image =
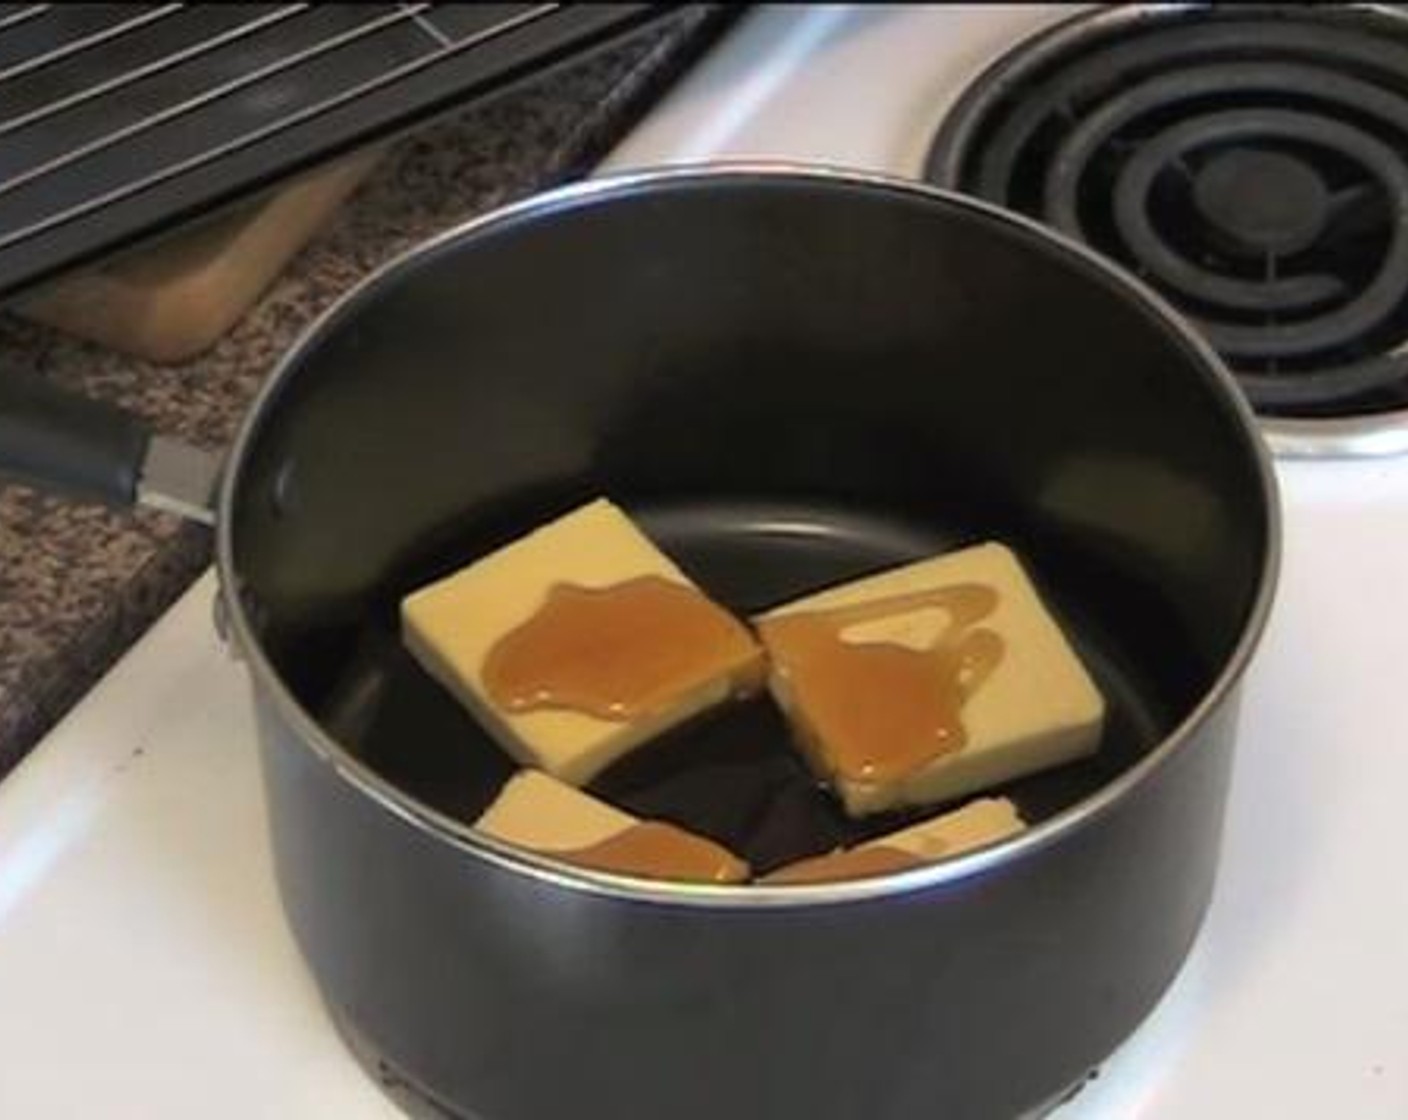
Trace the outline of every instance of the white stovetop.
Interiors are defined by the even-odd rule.
[[[0,787],[0,1117],[136,1120],[322,1117],[357,1120],[398,1116],[344,1051],[323,1014],[277,910],[243,673],[220,649],[210,626],[211,577],[204,578]],[[1060,1120],[1319,1119],[1398,1120],[1408,1115],[1408,884],[1400,864],[1408,850],[1408,706],[1400,702],[1401,636],[1408,618],[1397,588],[1408,562],[1408,461],[1284,464],[1285,564],[1280,601],[1248,682],[1221,876],[1208,924],[1179,980],[1153,1016],[1086,1091],[1058,1113]],[[723,154],[805,156],[904,172],[916,167],[935,100],[952,94],[931,72],[940,43],[958,52],[970,70],[1019,31],[1053,17],[1051,10],[965,8],[876,13],[814,8],[759,12],[615,153],[614,166]]]

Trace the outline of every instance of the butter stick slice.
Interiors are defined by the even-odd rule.
[[[996,841],[1020,831],[1025,825],[1012,802],[1005,798],[984,798],[973,801],[961,808],[854,847],[795,862],[775,870],[759,881],[769,884],[797,884],[841,881],[921,866]]]
[[[713,602],[611,502],[599,498],[406,598],[401,606],[403,640],[423,667],[453,693],[519,762],[580,786],[644,741],[735,695],[763,687],[762,651],[747,629]],[[618,686],[646,683],[652,669],[662,673],[648,709],[616,715],[602,708],[565,704],[521,710],[506,706],[495,693],[488,671],[502,640],[516,641],[541,619],[551,597],[574,596],[600,619],[605,595],[645,583],[686,597],[715,639],[702,649],[680,641],[668,625],[656,628],[654,656],[648,648],[635,665],[620,663],[624,639],[612,635],[640,633],[594,622],[567,644],[581,667],[617,668]],[[525,670],[534,669],[530,648]]]
[[[756,623],[771,661],[769,685],[813,771],[835,789],[850,816],[953,800],[1093,752],[1101,737],[1105,707],[1099,691],[1011,550],[990,542],[895,569],[816,593],[764,614]]]
[[[527,769],[514,776],[475,824],[478,829],[501,840],[586,867],[655,879],[720,883],[746,882],[750,873],[747,863],[716,842],[665,822],[642,820],[543,773]]]

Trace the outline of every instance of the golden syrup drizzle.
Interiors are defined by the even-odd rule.
[[[664,822],[643,820],[589,847],[554,854],[570,862],[595,869],[659,879],[717,883],[745,882],[749,876],[748,864],[717,843]]]
[[[503,710],[515,713],[544,709],[567,709],[605,720],[627,722],[667,706],[683,692],[740,664],[755,648],[751,635],[738,621],[691,586],[657,576],[642,576],[600,589],[561,583],[551,587],[542,606],[525,622],[502,636],[489,651],[482,674],[490,699]]]
[[[769,654],[792,694],[790,707],[822,748],[839,778],[876,784],[904,777],[938,757],[961,750],[968,741],[961,710],[1001,662],[1005,647],[999,634],[977,625],[997,608],[998,594],[985,585],[967,584],[903,594],[845,607],[785,614],[762,620],[759,629]],[[928,648],[917,650],[893,641],[846,641],[847,629],[929,608],[943,609],[950,621],[946,631]]]

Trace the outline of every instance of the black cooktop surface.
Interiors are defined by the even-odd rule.
[[[1367,6],[1217,6],[1126,6],[1077,17],[1019,46],[982,75],[948,116],[929,154],[930,179],[1024,212],[1100,250],[1148,282],[1190,318],[1226,359],[1259,412],[1289,416],[1342,415],[1408,406],[1408,16]]]

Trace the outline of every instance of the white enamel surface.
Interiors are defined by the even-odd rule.
[[[705,59],[608,158],[605,167],[616,169],[719,158],[787,157],[891,173],[916,174],[922,166],[932,133],[964,85],[1014,41],[1076,12],[1078,5],[929,5],[902,5],[767,5],[746,16],[739,34]]]
[[[343,1120],[389,1120],[400,1115],[354,1066],[328,1022],[281,918],[273,882],[247,686],[241,669],[220,649],[210,624],[213,578],[207,575],[10,777],[0,784],[0,1117],[30,1120],[160,1120],[191,1117],[260,1119],[336,1116]]]
[[[209,578],[187,596],[0,789],[0,1117],[131,1120],[398,1116],[340,1047],[319,1006],[276,908],[243,674],[211,637]],[[1280,465],[1286,509],[1283,593],[1248,684],[1221,876],[1208,926],[1169,996],[1094,1083],[1056,1115],[1062,1120],[1401,1119],[1408,1115],[1408,723],[1402,637],[1408,624],[1401,585],[1408,568],[1408,460]],[[965,6],[865,13],[803,8],[759,12],[612,157],[616,167],[719,155],[805,156],[905,173],[918,166],[929,118],[985,55],[1062,12]]]

